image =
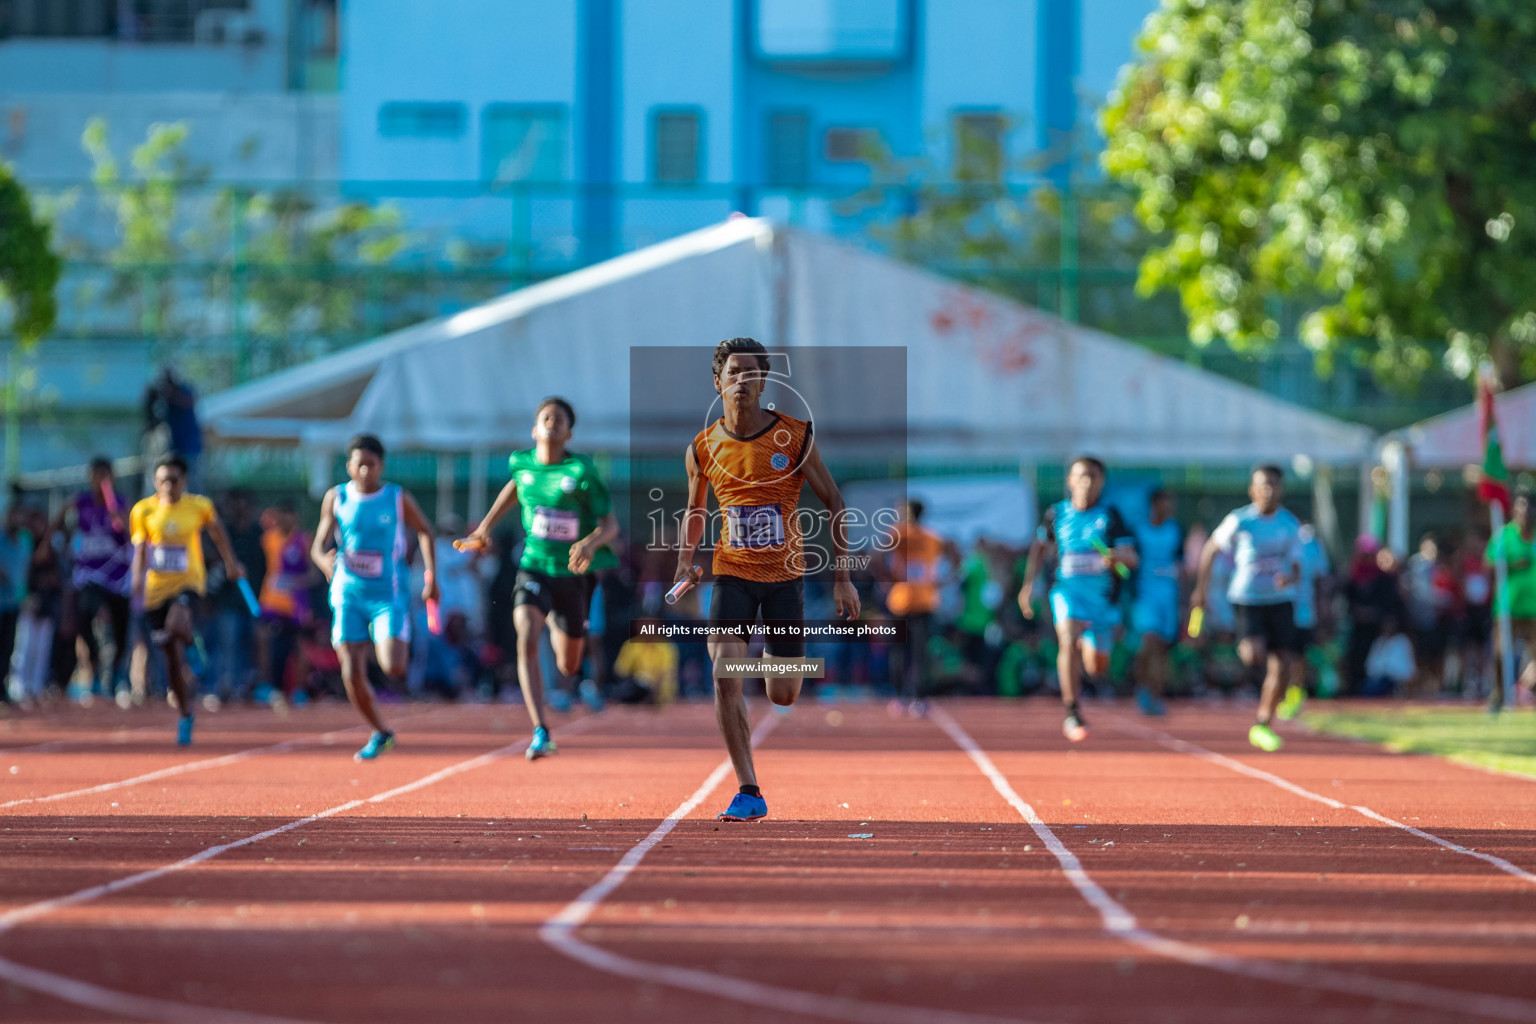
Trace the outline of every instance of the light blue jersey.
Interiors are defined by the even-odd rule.
[[[1317,627],[1316,581],[1330,571],[1330,563],[1325,549],[1316,536],[1315,529],[1310,525],[1303,525],[1300,531],[1301,555],[1301,575],[1298,581],[1294,605],[1294,622],[1298,629],[1313,629]]]
[[[1227,596],[1234,605],[1258,606],[1284,603],[1294,601],[1296,567],[1303,557],[1300,535],[1301,524],[1296,516],[1282,507],[1267,516],[1263,514],[1252,503],[1229,513],[1211,536],[1220,550],[1232,554],[1235,565]],[[1285,586],[1277,586],[1277,577],[1290,578]]]
[[[385,484],[372,494],[362,494],[350,483],[333,489],[337,547],[336,566],[331,583],[331,602],[334,614],[332,636],[333,644],[365,642],[382,634],[399,639],[409,638],[409,608],[403,492],[397,484]]]
[[[1119,595],[1121,578],[1103,563],[1103,551],[1131,544],[1134,539],[1116,508],[1101,502],[1086,510],[1079,510],[1067,499],[1049,508],[1038,532],[1041,541],[1056,543],[1058,555],[1055,583],[1049,594],[1054,619],[1058,622],[1070,620],[1087,623],[1084,639],[1098,650],[1108,650],[1114,629],[1120,622]]]
[[[1133,629],[1138,634],[1155,634],[1168,643],[1177,639],[1180,629],[1180,603],[1179,578],[1183,555],[1184,533],[1176,521],[1169,519],[1158,525],[1144,522],[1133,527],[1140,561],[1135,581],[1135,599],[1132,609]]]

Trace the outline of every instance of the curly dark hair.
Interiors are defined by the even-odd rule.
[[[713,360],[713,373],[716,378],[720,376],[727,361],[732,354],[749,353],[758,355],[761,368],[765,373],[771,370],[771,358],[763,345],[754,339],[746,337],[738,337],[720,341],[715,350]]]

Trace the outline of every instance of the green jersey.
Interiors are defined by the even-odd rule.
[[[526,538],[520,564],[521,568],[553,576],[573,576],[567,564],[572,544],[591,533],[599,521],[611,511],[611,499],[589,456],[568,453],[563,461],[548,465],[538,462],[536,449],[516,451],[508,461],[511,477],[516,486]],[[618,564],[617,557],[606,545],[593,556],[591,571],[614,567]]]
[[[1501,611],[1507,608],[1513,619],[1536,619],[1536,541],[1526,541],[1521,535],[1517,524],[1509,523],[1490,542],[1486,551],[1486,560],[1492,564],[1501,546],[1508,565],[1507,588],[1498,594],[1496,609]]]

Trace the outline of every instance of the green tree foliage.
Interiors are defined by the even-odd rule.
[[[1197,344],[1219,339],[1258,349],[1279,336],[1278,299],[1306,310],[1299,333],[1324,362],[1343,352],[1367,362],[1382,379],[1412,384],[1438,363],[1465,378],[1489,355],[1509,385],[1536,369],[1536,69],[1536,6],[1526,0],[1167,0],[1143,27],[1138,60],[1127,69],[1101,120],[1109,144],[1102,161],[1113,176],[1135,188],[1137,216],[1161,240],[1141,261],[1141,291],[1177,290]]]
[[[107,125],[98,118],[90,123],[81,142],[93,163],[93,181],[100,199],[117,213],[117,237],[107,259],[116,271],[109,299],[138,302],[143,333],[157,339],[232,337],[228,352],[205,353],[198,368],[205,376],[228,377],[272,370],[315,356],[338,340],[351,340],[365,329],[363,307],[367,299],[366,272],[381,270],[408,248],[399,210],[356,201],[325,205],[293,189],[253,190],[209,183],[207,169],[193,164],[184,153],[189,131],[184,124],[156,124],[130,155],[131,174],[124,174],[109,145]],[[380,298],[398,298],[396,286]],[[230,364],[221,372],[213,363]]]
[[[35,216],[29,195],[4,164],[0,164],[0,310],[9,305],[10,329],[25,347],[35,344],[53,327],[57,311],[55,291],[61,272],[61,261],[52,248],[50,225]]]

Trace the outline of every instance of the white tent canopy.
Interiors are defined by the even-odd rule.
[[[1317,463],[1358,463],[1371,456],[1371,431],[1300,407],[1018,303],[871,253],[760,219],[737,219],[520,290],[447,318],[435,320],[208,398],[201,407],[206,428],[225,440],[288,441],[331,452],[355,431],[375,432],[394,448],[463,451],[527,443],[534,405],[544,394],[562,393],[579,409],[579,439],[585,449],[622,449],[629,443],[629,351],[632,346],[713,345],[721,338],[750,334],[777,351],[804,346],[905,346],[908,388],[904,425],[912,458],[999,457],[1040,464],[1086,449],[1112,462],[1233,464],[1307,456]],[[845,382],[823,383],[822,400],[837,400],[840,415],[889,406],[879,395],[861,396]]]
[[[1387,440],[1399,442],[1406,447],[1409,460],[1413,466],[1424,469],[1461,470],[1468,465],[1481,465],[1484,455],[1477,403],[1427,419],[1393,433]],[[1499,426],[1502,451],[1506,465],[1512,468],[1536,468],[1536,383],[1495,395],[1496,420]]]
[[[1398,553],[1406,552],[1411,531],[1408,519],[1409,472],[1411,468],[1459,471],[1482,464],[1484,452],[1478,405],[1474,403],[1393,432],[1381,440],[1381,460],[1389,476],[1388,542]],[[1536,468],[1536,383],[1495,395],[1495,415],[1499,428],[1502,453],[1506,465],[1512,469]]]

